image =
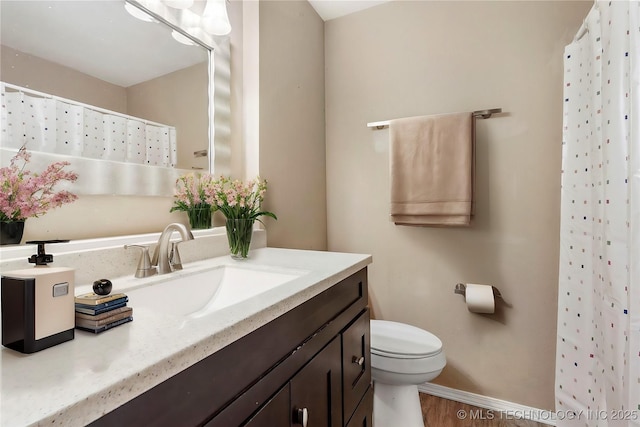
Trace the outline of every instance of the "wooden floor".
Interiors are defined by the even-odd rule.
[[[548,427],[548,425],[528,420],[516,419],[514,414],[504,413],[497,411],[484,409],[468,405],[454,401],[432,396],[424,393],[420,393],[420,397],[425,427]]]

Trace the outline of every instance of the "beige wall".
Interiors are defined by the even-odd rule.
[[[326,246],[325,136],[324,103],[324,24],[307,1],[261,1],[259,13],[260,18],[259,65],[260,71],[259,122],[259,174],[268,180],[269,186],[265,208],[278,214],[278,221],[267,219],[268,241],[269,246],[324,250]]]
[[[194,158],[193,152],[199,150],[207,150],[209,145],[208,66],[208,61],[201,63],[127,88],[127,114],[165,124],[175,126],[178,140],[178,168],[189,169],[195,167],[209,170],[207,157],[199,158]]]
[[[549,410],[553,409],[558,252],[562,116],[562,58],[564,45],[570,41],[593,2],[572,1],[450,2],[422,1],[395,1],[325,23],[328,250],[371,253],[374,259],[369,273],[371,298],[375,317],[410,323],[433,332],[442,339],[449,363],[436,383],[467,391]],[[470,228],[456,229],[395,226],[389,219],[388,130],[368,130],[366,122],[418,115],[495,108],[500,107],[506,114],[477,122],[477,214]],[[452,292],[457,282],[493,284],[499,288],[509,305],[492,316],[468,313],[463,297]]]
[[[0,49],[0,80],[24,87],[28,87],[34,90],[51,94],[122,113],[127,113],[126,89],[77,71],[73,69],[2,45]],[[57,76],[53,80],[51,76]]]

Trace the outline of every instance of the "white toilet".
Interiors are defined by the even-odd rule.
[[[442,347],[442,342],[434,335],[422,329],[402,323],[382,320],[371,320],[371,366],[374,391],[373,427],[424,427],[417,385],[435,379],[446,365],[446,357]]]

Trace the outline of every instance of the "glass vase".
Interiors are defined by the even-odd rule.
[[[191,229],[206,229],[211,228],[212,211],[211,207],[200,207],[196,208],[193,208],[187,211]]]
[[[252,236],[253,227],[255,220],[249,219],[235,219],[231,218],[226,220],[226,228],[231,257],[235,259],[247,259]]]
[[[24,231],[25,221],[16,221],[0,222],[0,245],[19,244],[22,239]]]

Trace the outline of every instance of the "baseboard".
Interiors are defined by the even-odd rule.
[[[417,386],[420,392],[474,406],[493,411],[489,416],[498,418],[525,419],[552,426],[556,425],[556,417],[554,412],[535,408],[514,403],[465,391],[455,389],[431,383],[427,383]],[[460,415],[466,417],[472,415],[465,413]]]

